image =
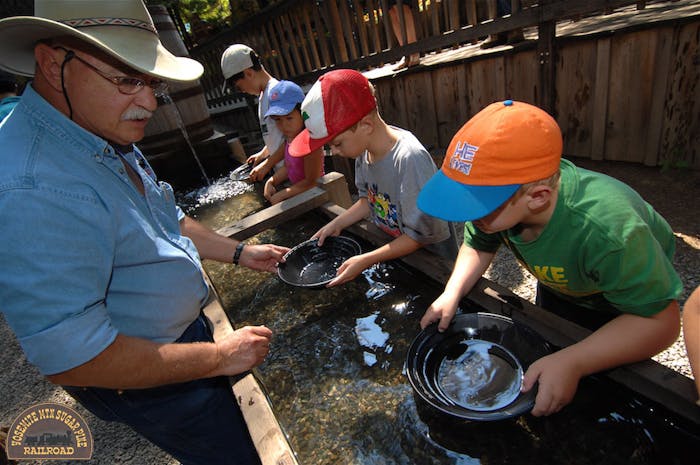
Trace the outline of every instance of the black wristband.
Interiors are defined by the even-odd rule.
[[[242,241],[236,247],[233,257],[233,261],[232,259],[234,265],[238,265],[239,263],[240,257],[242,252],[245,245]]]

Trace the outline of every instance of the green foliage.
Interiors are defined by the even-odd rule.
[[[149,3],[159,3],[174,7],[179,14],[183,22],[191,27],[191,31],[198,28],[210,32],[217,31],[228,26],[231,13],[231,9],[229,0],[157,0],[149,0]]]

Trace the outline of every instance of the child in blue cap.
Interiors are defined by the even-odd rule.
[[[270,106],[264,117],[271,117],[285,138],[284,157],[284,167],[276,171],[274,175],[267,180],[264,187],[264,197],[273,204],[275,204],[307,190],[314,186],[317,179],[324,175],[323,156],[322,148],[320,147],[300,157],[291,157],[288,148],[289,144],[305,127],[301,112],[301,104],[304,99],[304,93],[298,85],[290,81],[282,80],[272,88],[270,94]],[[290,185],[280,189],[279,186],[288,180]]]

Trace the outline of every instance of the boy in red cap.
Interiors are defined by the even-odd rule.
[[[464,241],[452,274],[443,292],[430,306],[421,320],[422,328],[437,321],[439,330],[444,331],[455,314],[458,304],[487,269],[500,245],[504,244],[538,280],[538,305],[595,330],[581,341],[536,361],[526,371],[522,391],[528,391],[539,381],[539,388],[532,414],[538,416],[557,412],[572,400],[581,377],[617,366],[651,357],[675,342],[679,332],[679,306],[677,300],[682,290],[682,284],[672,265],[675,243],[673,232],[666,221],[630,187],[605,175],[578,168],[561,157],[563,146],[561,132],[555,120],[541,109],[522,102],[507,100],[489,105],[465,124],[453,138],[440,171],[425,185],[418,198],[418,208],[429,214],[451,221],[465,221]]]
[[[352,257],[340,266],[336,276],[327,286],[335,286],[353,279],[364,270],[377,263],[404,256],[424,246],[449,258],[455,258],[457,246],[449,224],[420,212],[416,206],[416,199],[422,186],[437,170],[431,156],[413,134],[384,122],[379,114],[372,86],[362,74],[354,70],[342,69],[329,72],[320,77],[312,87],[301,105],[302,114],[306,128],[290,143],[289,152],[292,156],[303,156],[329,143],[333,154],[355,159],[355,182],[360,196],[356,203],[313,235],[322,244],[326,237],[339,235],[343,229],[366,217],[392,237],[392,241],[372,251]]]

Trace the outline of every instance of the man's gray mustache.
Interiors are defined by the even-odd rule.
[[[121,120],[137,120],[148,119],[152,117],[153,113],[147,110],[140,108],[132,109],[128,110],[122,115]]]

